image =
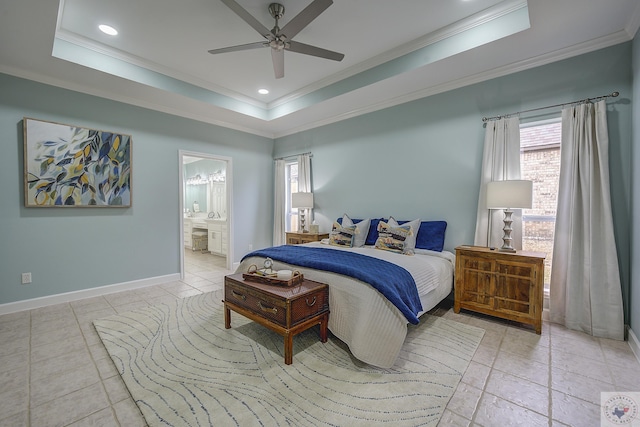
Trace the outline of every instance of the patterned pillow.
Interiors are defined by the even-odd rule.
[[[329,241],[330,245],[345,247],[353,247],[354,238],[356,233],[356,225],[347,226],[343,226],[337,222],[334,222],[332,230],[330,234]]]
[[[408,254],[412,253],[416,246],[416,241],[419,229],[421,224],[421,220],[417,219],[410,221],[405,221],[397,222],[393,217],[389,217],[388,223],[391,227],[406,226],[411,226],[412,232],[407,238],[405,242],[404,252]]]
[[[375,244],[375,248],[400,253],[405,253],[406,241],[412,233],[412,228],[408,225],[401,225],[393,228],[388,222],[380,221],[378,225],[378,238]]]
[[[360,247],[364,246],[367,236],[369,232],[370,223],[370,219],[368,218],[357,222],[353,220],[345,213],[343,216],[341,224],[348,227],[348,226],[356,225],[356,233],[353,244],[353,247]]]
[[[370,223],[369,228],[364,245],[370,246],[374,246],[378,236],[377,226],[380,220],[387,221],[383,218],[373,218],[375,219],[370,219]],[[352,219],[352,222],[357,225],[364,220],[361,219]],[[338,223],[342,224],[343,218],[344,217],[340,217],[336,219]]]

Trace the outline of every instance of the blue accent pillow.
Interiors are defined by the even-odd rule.
[[[415,248],[442,252],[443,250],[445,238],[445,233],[447,226],[447,221],[422,221],[417,235]],[[398,222],[401,224],[404,222]]]
[[[386,221],[384,218],[370,218],[370,224],[368,234],[365,243],[365,245],[371,246],[375,245],[378,238],[378,230],[377,232],[378,225],[381,220]],[[352,219],[352,223],[356,224],[362,221],[364,219]],[[340,224],[342,224],[342,216],[336,220]]]

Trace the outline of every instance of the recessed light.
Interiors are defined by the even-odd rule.
[[[259,93],[263,95],[265,95],[269,93],[269,90],[262,88],[263,89],[259,89],[258,92]]]
[[[114,36],[118,34],[118,31],[114,28],[108,25],[102,24],[100,26],[99,24],[99,29],[104,33],[109,35]]]

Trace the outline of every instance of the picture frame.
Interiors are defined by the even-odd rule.
[[[132,139],[130,135],[87,128],[24,117],[23,121],[24,143],[24,191],[25,207],[112,207],[123,208],[132,206],[131,170],[132,166]]]

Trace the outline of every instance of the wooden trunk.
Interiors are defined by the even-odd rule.
[[[317,324],[320,325],[321,342],[327,342],[327,327],[329,311],[328,285],[310,280],[303,280],[299,285],[286,287],[244,280],[242,273],[232,275],[226,276],[224,285],[225,327],[230,329],[230,309],[282,335],[285,340],[285,364],[292,364],[292,342],[293,336]]]

